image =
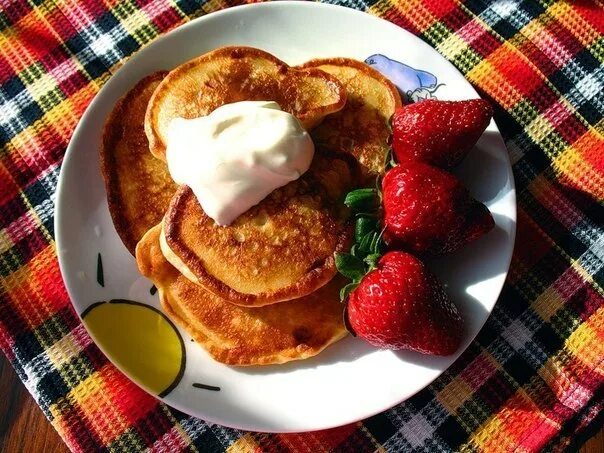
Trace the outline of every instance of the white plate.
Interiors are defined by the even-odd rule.
[[[478,333],[496,302],[507,273],[514,243],[516,212],[514,184],[508,155],[496,125],[492,122],[477,146],[456,172],[478,199],[486,203],[496,219],[496,229],[458,254],[430,263],[460,307],[467,326],[462,346],[456,356],[436,358],[413,353],[377,350],[350,336],[314,358],[279,366],[232,368],[215,362],[182,330],[179,337],[161,315],[145,307],[159,307],[157,295],[150,295],[151,282],[140,276],[133,258],[121,243],[111,221],[99,165],[99,144],[104,121],[117,99],[144,76],[158,70],[172,68],[203,53],[224,45],[247,45],[261,48],[294,65],[316,57],[344,56],[363,60],[377,53],[414,68],[428,72],[438,80],[436,89],[431,75],[420,75],[405,65],[389,65],[405,83],[429,85],[407,87],[414,97],[430,94],[441,99],[462,99],[479,97],[473,88],[452,65],[424,42],[391,23],[351,9],[316,3],[276,2],[237,7],[201,17],[165,35],[133,56],[106,84],[87,109],[74,134],[65,157],[59,181],[56,215],[57,252],[63,277],[76,311],[81,315],[94,303],[111,299],[130,299],[144,305],[115,305],[96,317],[107,332],[92,334],[97,344],[121,370],[144,388],[174,407],[210,422],[253,431],[290,432],[324,429],[356,421],[390,408],[424,388],[450,366]],[[114,351],[125,329],[128,333],[126,349],[141,362],[124,361]],[[161,341],[149,346],[148,328],[153,332],[157,324],[165,327]],[[97,257],[100,252],[104,267],[104,287],[97,282]],[[193,387],[194,382],[221,387],[220,392]],[[164,341],[173,348],[161,348]]]

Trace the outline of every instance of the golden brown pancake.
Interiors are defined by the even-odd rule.
[[[301,178],[274,191],[262,201],[240,216],[229,226],[219,226],[205,214],[190,188],[184,186],[177,191],[164,218],[162,243],[165,257],[186,276],[214,294],[242,306],[260,306],[297,298],[309,294],[332,279],[336,273],[334,253],[348,249],[352,233],[348,220],[348,212],[342,202],[343,197],[356,183],[356,163],[348,155],[331,153],[327,156],[317,151],[310,168]]]
[[[205,116],[224,104],[247,100],[252,101],[256,100],[275,101],[286,111],[296,116],[307,130],[319,123],[325,115],[342,109],[345,103],[345,91],[336,78],[314,68],[303,69],[293,68],[270,54],[261,50],[247,47],[224,47],[205,54],[178,67],[171,71],[158,87],[150,100],[145,119],[145,130],[150,143],[151,152],[158,158],[165,159],[166,139],[167,129],[172,118],[180,117],[189,119]]]
[[[149,151],[149,145],[144,129],[144,119],[147,106],[153,92],[168,72],[158,72],[142,79],[124,96],[116,104],[105,125],[100,154],[101,160],[101,168],[105,183],[110,213],[117,232],[127,249],[133,254],[137,243],[148,230],[162,220],[177,186],[171,179],[165,163],[155,158]]]
[[[330,74],[338,79],[346,88],[347,102],[343,109],[326,117],[323,122],[310,133],[316,144],[331,150],[347,152],[353,155],[360,163],[364,176],[380,175],[384,172],[386,156],[389,149],[390,119],[396,108],[402,105],[398,90],[387,78],[366,64],[356,60],[345,58],[313,59],[300,67],[305,68],[317,68]]]
[[[158,289],[162,308],[173,321],[181,326],[217,361],[232,365],[262,365],[283,363],[288,361],[304,359],[316,355],[329,345],[344,337],[346,332],[342,319],[343,306],[339,301],[339,289],[346,283],[337,278],[310,295],[294,301],[258,308],[245,308],[234,305],[206,291],[183,276],[167,262],[160,249],[159,240],[161,226],[159,225],[147,232],[136,248],[136,258],[140,271],[154,282]]]

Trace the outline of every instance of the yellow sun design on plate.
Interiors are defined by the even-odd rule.
[[[105,352],[122,370],[151,392],[163,397],[176,387],[184,373],[185,363],[185,349],[183,340],[175,326],[165,315],[155,308],[145,304],[128,300],[117,299],[93,304],[81,316],[89,331]]]

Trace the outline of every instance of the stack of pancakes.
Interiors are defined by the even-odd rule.
[[[368,182],[383,170],[388,149],[389,119],[401,102],[396,87],[376,71],[359,61],[341,58],[313,61],[293,68],[264,51],[243,47],[220,48],[167,72],[159,72],[146,77],[119,100],[106,123],[101,150],[101,160],[111,216],[119,236],[136,259],[141,272],[156,284],[163,309],[218,361],[233,365],[256,365],[280,363],[311,357],[346,335],[338,292],[345,283],[336,274],[334,254],[349,248],[353,233],[348,213],[342,201],[347,192]],[[174,184],[165,165],[166,133],[170,121],[175,117],[192,118],[206,115],[221,105],[245,100],[272,100],[297,117],[314,139],[316,150],[311,168],[300,178],[280,188],[225,227],[218,226],[204,212],[190,188]]]

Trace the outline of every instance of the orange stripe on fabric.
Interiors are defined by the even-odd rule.
[[[599,202],[604,201],[604,139],[600,133],[594,127],[590,129],[552,161],[552,165],[556,170],[570,185],[591,195]],[[604,127],[604,120],[602,124]]]

